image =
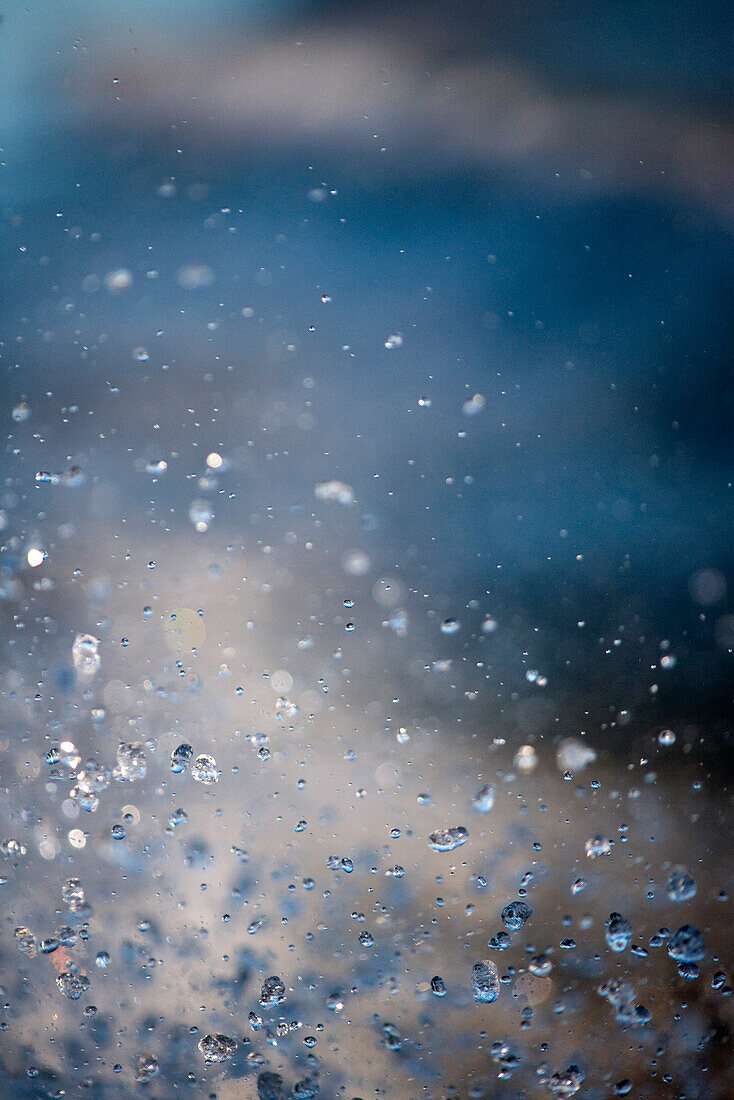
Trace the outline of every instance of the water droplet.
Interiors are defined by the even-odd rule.
[[[159,1064],[157,1058],[151,1054],[146,1053],[139,1056],[137,1063],[137,1069],[136,1080],[140,1083],[145,1083],[149,1081],[157,1075],[159,1071]]]
[[[528,967],[531,973],[539,977],[547,977],[551,972],[553,968],[550,958],[546,955],[541,953],[531,959]]]
[[[684,866],[675,866],[670,871],[667,882],[667,891],[669,899],[674,902],[684,902],[689,900],[695,896],[697,892],[697,886],[696,882]]]
[[[193,749],[191,745],[187,743],[182,743],[174,749],[171,755],[171,771],[175,773],[180,773],[186,770],[190,761],[193,756]]]
[[[430,848],[436,851],[443,852],[452,851],[467,842],[469,836],[468,831],[464,826],[457,826],[455,827],[442,829],[431,833],[428,838],[428,843]]]
[[[470,399],[463,404],[462,409],[463,413],[468,416],[474,416],[482,411],[486,404],[486,398],[484,395],[477,393]]]
[[[57,976],[56,981],[58,987],[64,995],[70,999],[75,1000],[79,999],[90,987],[90,982],[86,975],[71,968],[63,971]]]
[[[286,1094],[283,1087],[283,1079],[280,1074],[270,1071],[263,1071],[258,1075],[257,1082],[257,1090],[258,1100],[285,1100]]]
[[[117,766],[114,772],[115,779],[132,782],[144,777],[147,770],[147,764],[144,746],[140,741],[130,743],[120,743],[117,752]]]
[[[213,518],[213,511],[208,501],[201,499],[197,499],[191,502],[189,509],[189,518],[198,533],[206,533],[208,530]]]
[[[85,900],[84,890],[78,878],[72,877],[66,880],[63,885],[61,891],[62,899],[67,906],[72,911],[78,911],[84,906]]]
[[[700,931],[692,925],[684,925],[677,930],[668,941],[667,950],[670,957],[676,961],[683,962],[698,962],[704,958],[706,951],[704,939]]]
[[[559,745],[556,754],[557,766],[562,773],[568,771],[573,773],[582,771],[586,766],[596,760],[597,754],[593,748],[577,738],[566,738]]]
[[[602,856],[606,856],[610,854],[612,849],[612,845],[609,839],[600,835],[588,839],[585,843],[585,851],[588,858],[594,859]]]
[[[630,944],[632,937],[632,927],[631,923],[617,912],[613,912],[609,917],[606,923],[606,940],[607,944],[612,951],[618,953],[624,952]]]
[[[500,986],[497,966],[490,960],[484,960],[474,963],[472,974],[472,992],[475,1002],[488,1004],[497,1000]]]
[[[99,640],[91,634],[81,633],[76,635],[72,648],[72,660],[77,673],[86,677],[91,677],[97,672],[101,664],[101,657],[99,653]]]
[[[354,504],[356,499],[355,492],[352,486],[337,480],[333,480],[317,484],[314,489],[314,495],[319,501],[335,503],[344,506],[349,506]]]
[[[204,1057],[206,1063],[219,1063],[231,1058],[236,1054],[238,1045],[235,1039],[223,1034],[207,1034],[198,1042],[198,1049]]]
[[[133,278],[132,273],[127,269],[123,268],[119,268],[107,273],[104,278],[105,287],[109,293],[114,294],[121,293],[129,289],[133,284]]]
[[[31,958],[36,956],[38,949],[38,943],[35,935],[26,926],[19,926],[14,929],[14,938],[19,951]]]
[[[484,785],[476,794],[472,803],[474,809],[478,812],[484,814],[489,813],[492,809],[495,801],[496,793],[495,788],[490,785]]]
[[[208,785],[216,783],[220,777],[220,772],[218,768],[214,757],[208,754],[201,754],[196,757],[191,769],[191,775],[195,781]]]
[[[532,915],[532,907],[523,901],[518,900],[510,903],[504,907],[501,913],[501,918],[506,927],[512,931],[520,929]]]
[[[513,761],[514,767],[523,774],[528,774],[535,770],[538,763],[538,758],[535,750],[532,745],[522,745],[515,755]]]
[[[260,1004],[264,1006],[278,1005],[284,1002],[286,998],[286,993],[285,986],[280,977],[276,975],[272,975],[263,982],[260,995]]]

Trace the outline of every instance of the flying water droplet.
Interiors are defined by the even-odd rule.
[[[193,779],[206,785],[210,785],[217,782],[221,774],[218,768],[214,757],[208,754],[201,754],[196,757],[191,769],[191,774]]]
[[[233,1057],[236,1053],[238,1045],[235,1039],[223,1034],[206,1034],[198,1043],[198,1049],[208,1064],[219,1063]]]
[[[532,915],[532,907],[523,901],[518,900],[510,903],[504,907],[501,913],[501,918],[506,927],[512,931],[520,929]]]
[[[121,781],[133,782],[144,777],[147,770],[147,764],[144,746],[141,742],[120,743],[117,752],[117,766],[114,771],[115,778]]]
[[[497,966],[490,960],[484,960],[474,963],[472,974],[472,992],[475,1002],[489,1004],[497,1000],[500,986]]]
[[[668,954],[673,960],[686,963],[691,962],[698,962],[704,958],[706,951],[705,944],[702,934],[696,927],[689,925],[684,925],[677,930],[668,941],[667,948]]]
[[[594,859],[602,856],[606,856],[610,854],[612,849],[612,844],[605,836],[595,836],[585,841],[585,851],[588,858]]]
[[[81,676],[91,677],[99,670],[101,663],[101,657],[99,653],[99,640],[91,634],[81,633],[76,636],[72,648],[72,658],[75,669]]]
[[[606,940],[607,944],[612,951],[616,953],[624,952],[631,943],[632,935],[632,927],[631,923],[617,912],[613,912],[608,919],[606,923]]]
[[[559,745],[556,754],[557,766],[562,773],[568,771],[573,773],[582,771],[586,766],[596,760],[597,756],[596,752],[593,748],[577,738],[566,738]]]
[[[689,900],[695,896],[697,892],[697,884],[685,867],[681,866],[675,866],[670,871],[667,882],[667,891],[669,899],[674,902],[684,902]]]
[[[140,1083],[146,1083],[159,1074],[159,1064],[157,1058],[151,1054],[146,1053],[139,1056],[137,1063],[137,1069],[136,1080]]]
[[[484,785],[475,795],[472,803],[473,809],[480,813],[487,814],[492,810],[495,801],[496,793],[495,788],[490,785]]]
[[[38,942],[36,937],[31,930],[24,926],[19,926],[14,929],[14,938],[19,951],[31,958],[35,957],[38,951]]]
[[[72,1000],[78,1000],[90,987],[90,982],[86,975],[78,971],[78,968],[74,968],[70,967],[59,974],[56,979],[57,986],[66,997]]]
[[[260,1004],[264,1006],[278,1005],[284,1002],[286,998],[286,993],[285,986],[280,977],[276,975],[272,975],[263,982],[260,995]]]
[[[78,911],[84,906],[85,900],[85,895],[84,890],[78,878],[71,877],[64,882],[61,892],[63,901],[71,911]]]
[[[433,832],[429,835],[428,840],[429,847],[435,851],[444,852],[451,851],[461,846],[467,842],[469,835],[468,830],[462,826],[442,829]]]
[[[175,773],[180,773],[186,770],[193,756],[193,749],[191,745],[187,743],[182,743],[174,749],[171,755],[171,771]]]

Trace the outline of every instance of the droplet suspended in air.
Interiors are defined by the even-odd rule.
[[[477,791],[472,803],[474,810],[485,815],[492,810],[495,800],[496,794],[495,788],[490,785],[485,785]]]
[[[191,504],[189,508],[189,518],[198,533],[206,533],[208,530],[213,518],[213,511],[208,501],[201,499],[196,499]]]
[[[171,755],[171,771],[175,773],[180,773],[186,770],[193,756],[193,749],[191,745],[187,743],[182,743],[174,749]]]
[[[201,754],[196,757],[191,769],[191,774],[193,779],[206,785],[210,785],[217,782],[221,774],[218,768],[214,757],[208,754]]]
[[[263,982],[260,995],[260,1004],[264,1006],[278,1005],[284,1002],[286,998],[286,993],[285,986],[280,977],[276,975],[272,975]]]
[[[605,936],[607,944],[612,951],[616,953],[624,952],[630,945],[632,937],[632,926],[630,922],[617,912],[613,912],[608,919],[606,923],[606,932]]]
[[[137,1068],[136,1081],[140,1083],[146,1083],[159,1074],[159,1064],[157,1058],[151,1054],[146,1053],[139,1056],[137,1063]]]
[[[85,895],[84,890],[79,879],[75,877],[70,877],[64,882],[61,892],[63,901],[71,911],[78,911],[84,906],[85,900]]]
[[[609,839],[603,836],[596,836],[588,839],[585,843],[585,850],[587,857],[593,859],[611,854],[612,845]]]
[[[90,982],[86,975],[71,968],[63,971],[57,976],[56,981],[58,987],[65,996],[72,1000],[77,1000],[90,988]]]
[[[596,760],[597,756],[596,752],[593,748],[577,738],[565,738],[558,747],[556,754],[556,760],[559,770],[563,773],[567,771],[573,773],[582,771],[589,764]]]
[[[356,497],[353,487],[339,480],[330,480],[332,481],[322,482],[317,484],[314,489],[314,494],[317,499],[324,502],[336,503],[343,506],[350,506],[355,503]]]
[[[442,829],[431,833],[428,838],[429,847],[436,851],[443,852],[452,851],[467,842],[469,835],[468,830],[462,826]]]
[[[144,777],[147,770],[147,764],[144,746],[141,742],[120,743],[117,752],[117,766],[114,771],[115,779],[132,782]]]
[[[86,677],[91,677],[99,670],[101,663],[101,656],[99,652],[99,640],[91,634],[81,633],[76,635],[72,648],[72,660],[77,673]]]
[[[471,983],[474,1002],[488,1004],[497,1000],[499,993],[499,978],[497,966],[490,960],[485,960],[474,963]]]
[[[198,1049],[207,1063],[219,1063],[231,1058],[236,1054],[238,1045],[235,1039],[223,1034],[206,1034],[198,1043]]]
[[[110,294],[118,294],[127,290],[133,285],[133,276],[130,270],[123,268],[118,268],[107,273],[104,278],[105,287]]]
[[[36,957],[38,950],[38,942],[36,937],[32,931],[24,926],[19,926],[14,929],[14,938],[19,951],[31,958]]]
[[[705,956],[706,950],[702,933],[696,927],[689,925],[683,925],[670,938],[667,945],[668,955],[676,961],[685,963],[701,961]]]
[[[504,907],[501,913],[501,918],[506,927],[512,931],[518,930],[525,924],[532,914],[532,907],[523,901],[519,900],[510,903]]]
[[[484,395],[477,393],[470,399],[463,404],[462,409],[463,413],[468,416],[474,416],[482,411],[486,404],[486,398]]]
[[[675,866],[670,871],[667,882],[667,891],[669,899],[674,902],[684,902],[693,898],[697,892],[697,886],[696,882],[684,866]]]

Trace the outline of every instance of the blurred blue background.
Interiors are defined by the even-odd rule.
[[[731,364],[731,8],[718,3],[562,4],[77,3],[9,5],[2,26],[3,379],[8,410],[25,398],[34,409],[32,429],[7,445],[6,472],[13,531],[24,535],[38,526],[38,495],[23,488],[36,470],[79,462],[97,483],[97,496],[49,500],[51,516],[77,509],[77,522],[189,523],[190,479],[205,445],[218,446],[233,464],[209,538],[256,529],[263,514],[282,536],[297,511],[312,514],[314,484],[336,478],[354,487],[368,553],[426,591],[436,612],[457,613],[470,601],[516,627],[494,651],[498,706],[509,728],[517,721],[509,697],[525,690],[524,669],[541,663],[553,682],[553,706],[532,710],[533,722],[629,709],[640,727],[680,720],[717,750],[728,748],[734,620],[731,615],[733,386]],[[178,474],[151,484],[135,465],[162,456]],[[715,599],[703,603],[692,595],[698,575],[714,577]],[[662,651],[676,654],[671,673],[658,673]]]

